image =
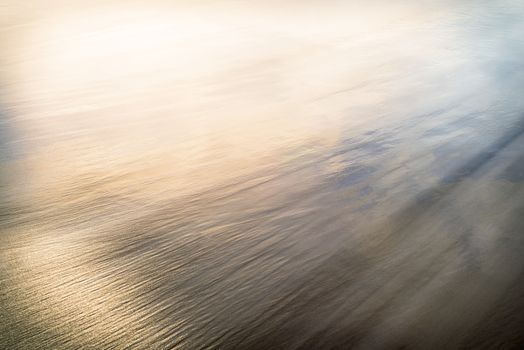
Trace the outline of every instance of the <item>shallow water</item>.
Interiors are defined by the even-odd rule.
[[[524,215],[524,98],[524,7],[519,1],[372,1],[366,5],[335,1],[285,2],[115,2],[6,4],[0,11],[1,84],[0,89],[0,349],[150,348],[328,349],[335,348],[521,348],[524,317],[523,249]]]

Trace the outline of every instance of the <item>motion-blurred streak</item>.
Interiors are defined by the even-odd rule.
[[[0,127],[0,349],[437,349],[522,347],[523,294],[524,131],[521,62],[524,52],[524,6],[516,0],[470,1],[271,1],[179,1],[39,2],[10,1],[0,11],[2,97]]]

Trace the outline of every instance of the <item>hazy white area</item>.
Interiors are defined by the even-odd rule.
[[[35,177],[35,183],[54,181],[63,187],[64,177],[73,178],[87,172],[101,172],[108,176],[127,163],[137,172],[147,171],[152,176],[176,176],[169,184],[179,191],[194,190],[282,160],[303,147],[330,147],[353,130],[373,127],[411,116],[421,110],[448,103],[449,97],[465,96],[475,87],[482,88],[491,81],[470,58],[471,48],[463,45],[464,33],[446,30],[461,14],[450,14],[445,4],[419,3],[372,2],[364,6],[345,2],[197,2],[191,5],[165,2],[130,3],[20,4],[16,2],[6,7],[12,24],[3,27],[4,47],[4,103],[14,110],[12,121],[32,160],[28,174]],[[472,102],[479,110],[485,102],[477,98]],[[458,72],[462,75],[460,81],[451,78]],[[414,94],[431,98],[417,99]]]

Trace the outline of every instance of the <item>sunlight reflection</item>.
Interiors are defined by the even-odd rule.
[[[226,2],[230,5],[168,5],[161,2],[139,6],[71,6],[6,30],[11,32],[5,59],[9,64],[5,83],[17,145],[23,152],[23,176],[9,184],[28,196],[19,201],[28,205],[12,216],[21,224],[10,231],[10,277],[19,293],[13,307],[24,310],[27,319],[64,336],[55,340],[99,345],[150,344],[161,338],[172,344],[187,336],[204,342],[211,341],[206,332],[218,335],[266,314],[283,286],[293,291],[297,276],[308,280],[318,263],[342,248],[361,249],[354,261],[341,254],[340,265],[317,280],[318,291],[344,277],[368,255],[375,243],[367,234],[410,202],[417,208],[417,195],[439,184],[443,164],[458,164],[483,148],[489,137],[476,118],[499,97],[491,88],[492,79],[483,69],[460,24],[461,12],[442,6],[405,2],[403,6],[381,1],[364,6],[334,1],[331,7],[322,2],[256,2]],[[436,226],[410,247],[406,240],[405,255],[391,254],[396,259],[420,255],[418,248],[429,246]],[[334,310],[352,310],[344,297],[360,285],[349,283],[341,299],[323,300]],[[372,283],[359,291],[382,302],[388,294],[370,292]],[[378,276],[387,275],[381,264],[377,265]],[[497,122],[509,117],[496,111]],[[379,230],[377,242],[388,235]],[[229,317],[247,310],[244,317]]]

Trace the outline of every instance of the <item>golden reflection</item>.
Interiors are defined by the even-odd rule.
[[[193,10],[189,7],[143,6],[138,9],[91,9],[52,14],[22,28],[12,41],[9,78],[11,100],[16,102],[14,123],[24,137],[23,143],[31,150],[25,158],[28,179],[21,180],[33,205],[49,224],[30,227],[26,245],[16,251],[15,259],[31,277],[21,273],[18,287],[25,292],[27,307],[47,322],[52,329],[68,322],[78,344],[87,344],[94,339],[116,339],[124,345],[140,340],[147,343],[151,334],[162,336],[163,326],[154,322],[156,315],[139,303],[145,298],[138,293],[149,276],[147,252],[136,258],[144,269],[133,272],[124,258],[105,264],[104,255],[133,242],[134,234],[148,233],[149,226],[135,233],[134,220],[162,207],[163,203],[225,183],[234,183],[244,176],[264,170],[263,176],[247,184],[258,183],[275,175],[270,170],[302,156],[314,157],[338,144],[342,133],[385,122],[386,111],[397,118],[396,111],[405,107],[398,91],[416,86],[417,81],[403,80],[406,71],[417,65],[421,56],[438,56],[443,47],[423,39],[432,38],[431,28],[419,35],[408,25],[396,26],[395,11],[373,8],[366,13],[340,15],[336,10],[312,8],[302,13],[269,9],[259,4],[253,11],[241,6],[235,11]],[[321,174],[343,172],[353,160],[332,158],[326,168],[316,169],[278,184],[277,194],[318,183]],[[415,7],[406,12],[402,20],[415,27],[424,21]],[[249,199],[248,205],[267,198],[269,191]],[[185,298],[172,292],[171,301]],[[418,101],[410,101],[410,108],[416,109]],[[196,229],[184,233],[196,236]],[[414,46],[403,39],[408,35]]]
[[[294,4],[284,7],[285,20],[279,20],[278,9],[258,4],[251,8],[240,4],[236,7],[166,5],[159,3],[148,6],[93,6],[53,12],[20,30],[19,42],[13,43],[12,78],[14,99],[27,102],[17,105],[17,125],[33,149],[31,174],[34,184],[42,183],[46,188],[88,173],[116,174],[124,167],[151,177],[152,172],[177,179],[168,184],[183,192],[208,186],[282,160],[290,150],[309,150],[337,143],[342,129],[356,129],[362,124],[380,123],[384,115],[382,105],[398,88],[378,85],[370,86],[359,82],[395,79],[405,66],[390,58],[400,55],[406,44],[398,41],[398,48],[382,44],[401,37],[410,27],[400,27],[392,34],[384,29],[395,26],[398,8],[380,9],[373,6],[355,15],[350,4],[344,16],[313,5],[305,11],[292,11]],[[416,23],[417,7],[402,13]],[[417,48],[413,55],[428,55],[429,46]]]

